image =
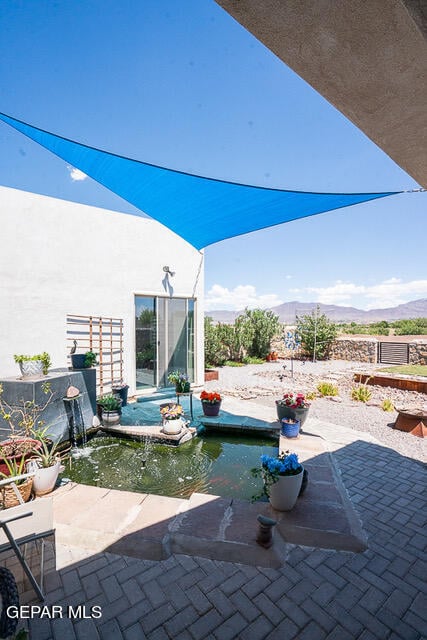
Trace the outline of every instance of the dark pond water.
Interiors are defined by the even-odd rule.
[[[179,497],[188,497],[194,492],[206,493],[227,497],[249,499],[255,494],[261,493],[262,485],[261,480],[252,477],[250,471],[252,467],[259,466],[261,453],[273,455],[278,452],[274,440],[205,434],[181,446],[175,447],[102,436],[92,439],[84,449],[79,450],[70,460],[64,474],[76,482],[102,487]]]

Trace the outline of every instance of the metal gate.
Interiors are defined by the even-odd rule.
[[[93,316],[69,315],[67,317],[67,343],[69,363],[71,365],[69,353],[76,339],[77,343],[77,353],[84,353],[90,350],[96,353],[98,358],[97,373],[97,396],[111,391],[112,384],[118,384],[123,382],[123,319]]]
[[[379,342],[378,347],[378,362],[385,364],[409,364],[409,343],[387,342]]]

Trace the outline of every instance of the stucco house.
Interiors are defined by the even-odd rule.
[[[77,352],[83,353],[91,347],[99,356],[98,376],[102,383],[100,391],[108,391],[112,381],[128,383],[132,394],[148,392],[168,385],[167,373],[177,369],[187,372],[191,381],[202,385],[204,376],[203,329],[203,254],[157,221],[0,186],[0,204],[3,240],[0,255],[0,301],[1,317],[0,348],[0,377],[19,376],[14,354],[35,354],[46,351],[50,354],[53,368],[69,367],[70,351],[77,342]]]

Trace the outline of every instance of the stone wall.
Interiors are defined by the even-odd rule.
[[[410,364],[414,364],[427,365],[427,343],[424,339],[424,341],[414,339],[414,341],[409,344],[409,360]]]
[[[346,338],[337,338],[332,345],[329,354],[329,358],[340,360],[350,360],[373,363],[377,363],[377,346],[378,342],[376,338],[369,337],[365,338],[356,337],[358,338],[344,337]],[[299,357],[301,351],[292,351],[286,348],[282,338],[276,337],[272,342],[272,349],[278,352],[280,358]]]
[[[377,358],[378,340],[372,337],[362,338],[358,337],[356,338],[347,337],[343,338],[337,338],[331,346],[329,355],[330,359],[359,361],[362,362],[377,363]]]
[[[378,361],[378,344],[382,339],[371,336],[361,337],[342,336],[336,339],[331,346],[328,357],[331,359],[365,362],[376,364]],[[409,342],[407,335],[403,341],[409,344],[409,364],[416,364],[427,365],[427,341],[424,339],[418,339],[414,336]],[[280,358],[290,359],[293,356],[297,358],[301,355],[299,351],[293,351],[286,349],[282,337],[277,337],[272,340],[271,346],[273,350],[277,351]],[[395,336],[395,342],[399,342],[399,336]]]

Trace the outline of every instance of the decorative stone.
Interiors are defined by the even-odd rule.
[[[92,426],[96,428],[97,427],[101,426],[101,422],[97,416],[95,415],[92,420]]]
[[[74,386],[70,385],[67,390],[66,395],[67,398],[72,398],[76,397],[80,395],[80,392],[78,388]]]

